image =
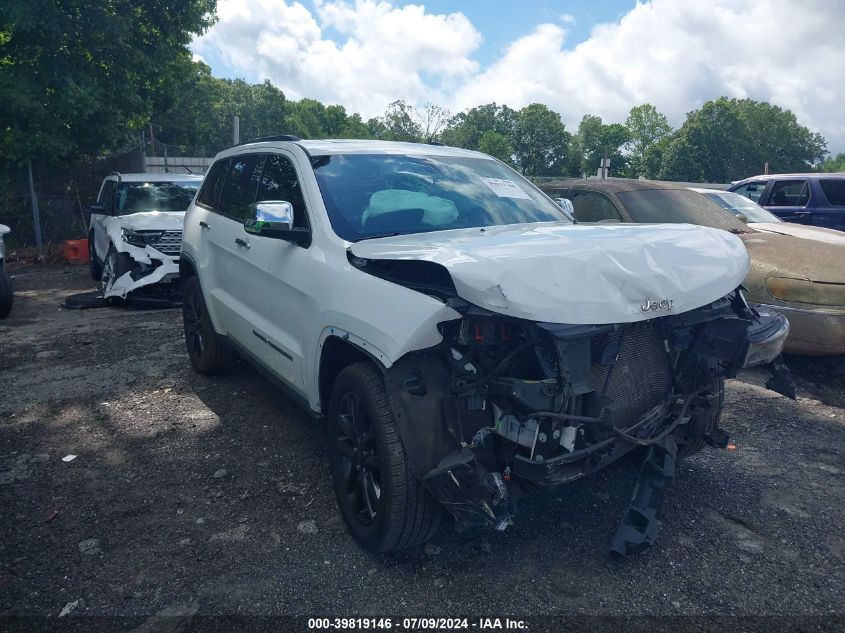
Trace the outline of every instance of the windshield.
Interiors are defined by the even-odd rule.
[[[116,211],[120,215],[151,211],[186,211],[190,204],[200,184],[200,181],[173,181],[171,182],[121,182],[117,189],[115,201]]]
[[[312,164],[333,229],[343,240],[354,241],[380,236],[428,232],[449,229],[541,222],[569,222],[559,208],[533,186],[511,170],[493,160],[479,158],[385,154],[341,154],[313,157]]]
[[[706,226],[736,232],[749,232],[748,227],[717,204],[698,193],[685,189],[650,189],[616,193],[618,197],[635,221],[639,223],[687,223]]]
[[[736,216],[740,214],[744,215],[749,223],[767,223],[782,222],[779,218],[754,202],[744,196],[732,192],[716,191],[710,191],[703,193],[708,199],[712,200]]]

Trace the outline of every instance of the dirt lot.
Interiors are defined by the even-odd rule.
[[[617,570],[606,567],[604,554],[628,497],[637,465],[628,463],[554,494],[530,500],[515,525],[504,533],[458,534],[448,525],[428,547],[394,556],[374,556],[361,551],[348,536],[334,503],[324,451],[324,430],[245,364],[238,364],[228,376],[210,379],[193,374],[185,357],[179,310],[144,311],[116,308],[72,312],[58,307],[65,295],[93,287],[83,267],[15,268],[17,295],[12,315],[0,327],[0,614],[58,614],[66,607],[72,614],[145,616],[154,613],[360,615],[471,615],[592,614],[615,615],[842,615],[845,595],[845,358],[817,360],[790,359],[800,391],[797,403],[761,388],[765,376],[751,371],[729,382],[724,424],[736,445],[734,452],[709,449],[684,463],[666,499],[664,528],[657,547]]]

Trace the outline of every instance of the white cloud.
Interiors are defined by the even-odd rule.
[[[499,60],[466,83],[454,96],[454,106],[458,109],[492,101],[520,107],[533,102],[543,102],[559,112],[571,130],[585,113],[596,113],[611,121],[624,121],[630,107],[650,101],[677,125],[683,121],[685,113],[720,95],[769,101],[793,111],[801,123],[826,135],[830,149],[845,150],[845,81],[845,43],[840,32],[845,16],[845,5],[819,0],[797,3],[786,0],[715,0],[707,3],[655,0],[638,4],[618,22],[596,26],[586,41],[566,49],[566,29],[554,24],[541,24],[531,33],[514,41]]]
[[[213,51],[231,68],[250,77],[267,78],[292,98],[309,97],[346,106],[347,110],[359,112],[366,117],[380,114],[391,101],[404,99],[410,102],[442,101],[457,88],[458,84],[480,69],[471,56],[483,39],[464,14],[435,15],[428,12],[419,4],[399,8],[377,0],[358,0],[353,4],[338,0],[316,0],[316,15],[298,2],[289,3],[276,0],[221,0],[218,4],[219,22],[205,35],[194,41],[192,51],[208,58]],[[330,29],[341,36],[332,38],[325,32]]]
[[[219,0],[219,23],[192,44],[192,51],[206,59],[219,59],[233,70],[249,78],[268,78],[292,98],[310,97],[342,105],[367,117],[380,114],[388,103],[398,98],[416,103],[432,100],[455,111],[492,101],[518,107],[541,101],[559,112],[571,130],[586,112],[598,114],[610,121],[623,121],[632,106],[650,101],[678,126],[687,112],[720,95],[770,101],[792,110],[803,124],[824,134],[832,151],[845,151],[845,42],[839,33],[845,20],[845,3],[822,0],[713,0],[709,3],[654,0],[639,3],[616,22],[595,26],[588,39],[575,46],[567,46],[567,30],[574,28],[574,17],[564,13],[555,24],[540,24],[530,33],[513,41],[497,60],[482,70],[473,58],[483,38],[463,13],[430,14],[422,4],[396,7],[386,0],[316,0],[313,12],[300,3],[277,0]]]

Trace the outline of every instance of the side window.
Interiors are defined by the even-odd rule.
[[[223,159],[215,162],[210,168],[204,179],[202,186],[197,198],[197,203],[212,209],[216,209],[218,203],[230,160],[228,159]]]
[[[264,156],[259,154],[246,154],[237,157],[233,157],[221,194],[218,208],[221,213],[237,220],[245,220],[248,216],[248,207],[254,203],[260,175],[260,160]]]
[[[617,221],[621,222],[624,221],[621,215],[606,196],[594,192],[573,190],[568,197],[570,198],[573,204],[575,219],[579,222],[599,222],[605,220]]]
[[[104,206],[106,210],[106,212],[111,213],[113,208],[114,200],[115,186],[116,182],[112,180],[106,180],[103,186],[98,199],[98,203]]]
[[[755,202],[758,202],[766,186],[766,181],[756,181],[747,183],[736,189],[734,192],[744,196]]]
[[[809,191],[808,182],[803,180],[775,181],[767,206],[804,207],[809,201]]]
[[[259,183],[258,193],[256,201],[272,200],[289,202],[294,207],[294,227],[308,227],[308,222],[304,199],[293,163],[286,157],[275,154],[271,154],[266,157],[263,171]]]
[[[819,184],[830,205],[835,206],[845,206],[845,179],[823,178],[819,180]]]

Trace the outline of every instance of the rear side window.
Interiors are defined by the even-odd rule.
[[[201,189],[197,198],[197,203],[213,209],[217,207],[230,160],[228,159],[223,159],[216,162],[212,165],[204,179]]]
[[[788,180],[784,181],[776,181],[773,186],[769,201],[767,206],[799,207],[803,207],[808,204],[810,195],[809,192],[808,182],[804,180]]]
[[[766,184],[765,182],[757,181],[755,182],[750,182],[743,185],[734,190],[737,193],[746,197],[755,202],[758,202],[765,188]]]
[[[233,158],[221,194],[218,209],[221,213],[237,220],[246,220],[249,214],[248,209],[255,201],[260,175],[260,162],[264,155],[256,154],[246,154]]]
[[[827,178],[819,180],[819,184],[825,196],[830,204],[834,206],[845,206],[845,179],[834,179]]]
[[[573,203],[575,219],[579,222],[623,221],[622,217],[613,204],[605,195],[587,191],[580,191],[574,190],[569,197]]]
[[[264,201],[269,200],[289,202],[293,206],[294,214],[294,225],[298,227],[308,227],[306,208],[302,192],[295,168],[290,160],[280,155],[272,154],[267,156],[260,180],[256,201]]]

